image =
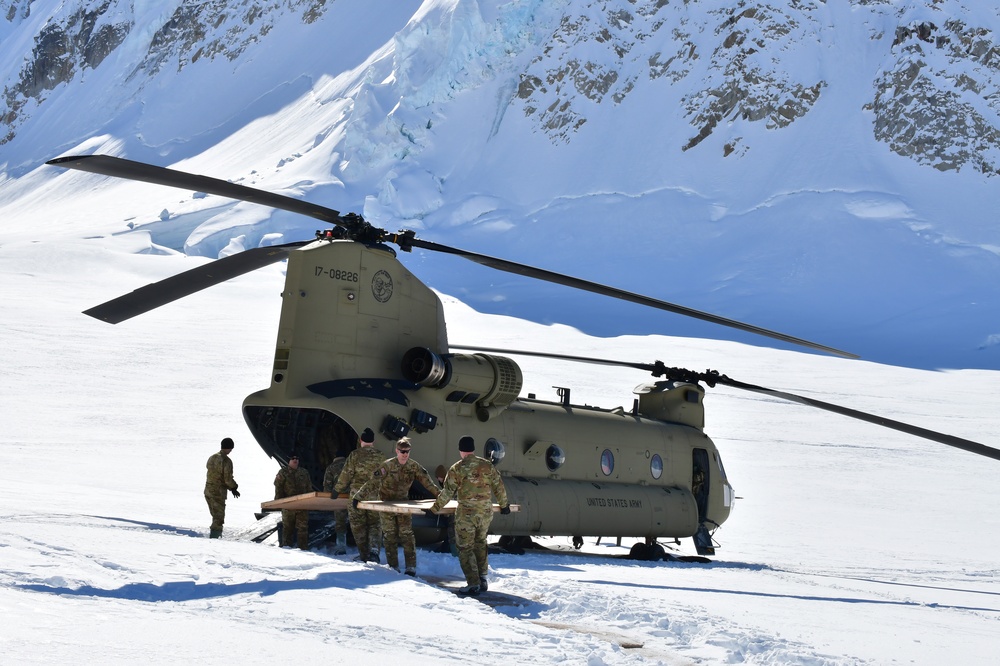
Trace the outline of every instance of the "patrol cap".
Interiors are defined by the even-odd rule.
[[[230,450],[234,448],[234,442],[231,438],[227,437],[221,440],[221,449],[230,449]]]
[[[469,436],[463,436],[459,442],[459,452],[475,452],[475,446],[474,439]]]
[[[374,443],[374,435],[373,431],[369,428],[365,428],[360,437],[361,441],[368,443]]]

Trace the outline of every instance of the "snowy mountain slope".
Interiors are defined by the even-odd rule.
[[[149,232],[154,245],[204,257],[311,235],[315,223],[251,206],[56,171],[40,164],[60,152],[106,152],[230,179],[364,215],[379,227],[415,227],[423,237],[607,283],[854,351],[869,359],[923,367],[1000,367],[1000,313],[996,175],[996,7],[965,2],[741,2],[720,10],[700,3],[430,1],[426,2],[278,2],[263,3],[14,3],[0,24],[4,129],[0,155],[0,207],[13,238],[37,226],[27,211],[37,210],[74,235]],[[505,276],[456,261],[416,254],[404,258],[431,284],[483,310],[570,324],[595,334],[663,332],[751,339],[724,330]],[[140,191],[143,205],[121,204]]]

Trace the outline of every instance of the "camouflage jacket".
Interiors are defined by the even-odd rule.
[[[356,492],[371,479],[375,470],[379,468],[385,459],[385,454],[374,446],[357,448],[348,455],[342,472],[338,478],[334,488],[338,494],[350,491],[351,497],[361,500],[370,500],[379,499],[373,489],[367,496],[358,496]]]
[[[373,476],[359,491],[359,495],[367,495],[377,489],[378,498],[382,500],[404,500],[408,498],[411,485],[416,480],[436,498],[440,491],[436,482],[431,479],[424,467],[412,460],[407,460],[405,464],[400,464],[398,458],[394,457],[384,461],[380,467],[374,471]]]
[[[210,456],[206,464],[207,474],[204,494],[213,495],[220,495],[224,497],[227,489],[235,490],[239,487],[233,476],[233,463],[229,456],[221,451]]]
[[[324,475],[323,486],[323,492],[329,492],[335,495],[335,485],[345,465],[346,458],[342,456],[334,459],[332,463],[327,468]]]
[[[312,482],[308,471],[300,467],[294,470],[288,467],[284,467],[278,472],[274,480],[275,490],[275,499],[280,499],[313,491]]]
[[[431,510],[437,512],[455,495],[460,505],[472,508],[486,507],[491,504],[491,495],[496,497],[497,503],[502,507],[508,505],[507,494],[499,473],[490,461],[474,455],[470,455],[456,463],[448,470],[443,487]]]

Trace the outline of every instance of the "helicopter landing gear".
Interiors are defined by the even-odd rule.
[[[652,538],[648,538],[643,542],[637,542],[631,548],[627,559],[643,561],[659,561],[665,559],[666,553],[664,548]]]
[[[517,536],[505,535],[500,537],[497,544],[501,549],[508,553],[522,555],[526,549],[537,547],[529,536]]]
[[[583,537],[579,536],[572,536],[572,543],[574,550],[580,550],[582,547],[584,542]]]
[[[708,531],[706,525],[702,523],[693,538],[697,553],[702,556],[707,555],[715,555],[715,546],[711,536]]]

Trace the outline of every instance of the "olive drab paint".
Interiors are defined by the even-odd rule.
[[[521,505],[520,512],[494,517],[490,533],[515,536],[549,535],[656,538],[693,536],[704,524],[710,531],[728,519],[734,497],[714,443],[704,432],[703,388],[693,383],[658,382],[639,387],[635,408],[609,410],[519,397],[523,379],[519,366],[509,357],[487,354],[450,354],[441,299],[398,261],[392,248],[347,240],[320,240],[290,252],[269,387],[246,398],[242,409],[251,431],[266,453],[283,461],[296,452],[306,469],[323,471],[338,451],[353,449],[363,428],[376,430],[376,446],[387,450],[401,435],[411,438],[415,457],[429,469],[458,461],[458,440],[466,434],[475,438],[477,453],[494,461],[503,478],[510,502]],[[692,490],[696,449],[705,452],[709,461],[700,504]]]

